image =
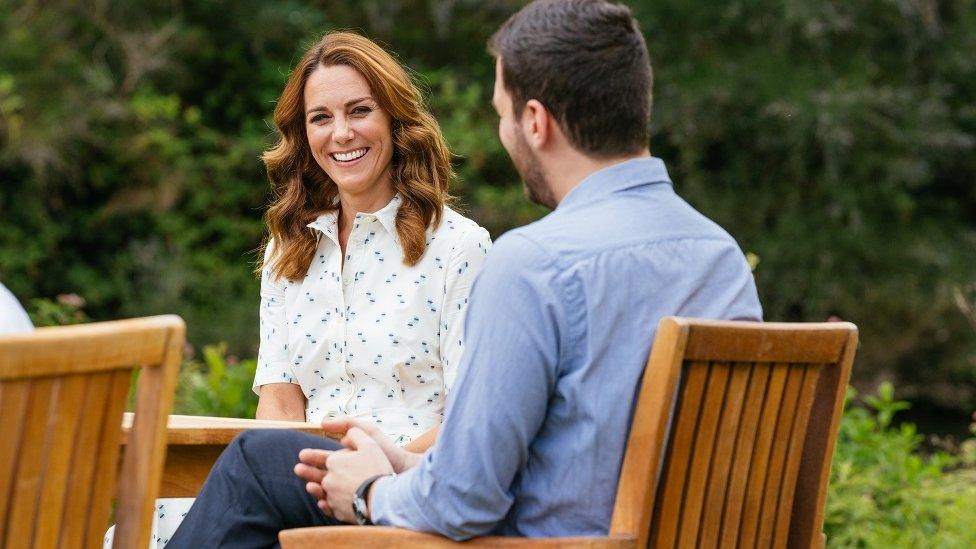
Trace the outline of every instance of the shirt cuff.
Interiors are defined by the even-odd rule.
[[[258,388],[263,385],[274,383],[287,383],[298,384],[293,374],[291,366],[286,362],[275,362],[257,365],[254,381],[252,385],[252,390],[257,394],[259,394]]]
[[[429,526],[418,524],[411,520],[410,516],[401,511],[407,510],[420,511],[412,503],[412,498],[410,493],[411,485],[411,479],[416,469],[415,467],[395,476],[388,476],[377,480],[372,487],[370,516],[371,522],[376,525],[401,527],[424,531],[430,531]]]

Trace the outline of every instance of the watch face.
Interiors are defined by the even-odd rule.
[[[359,525],[363,525],[368,524],[368,520],[365,515],[366,513],[366,501],[362,498],[357,496],[353,500],[353,509],[356,520]]]

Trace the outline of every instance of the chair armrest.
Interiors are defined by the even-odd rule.
[[[213,465],[225,447],[240,433],[248,429],[271,428],[292,429],[311,434],[326,436],[319,425],[311,423],[198,416],[170,415],[168,419],[166,437],[167,450],[159,497],[191,497],[197,494]],[[123,431],[122,444],[126,443],[132,426],[133,414],[125,413],[123,419]]]
[[[455,549],[467,547],[515,548],[526,549],[635,549],[636,540],[633,536],[609,537],[602,538],[590,537],[554,538],[481,537],[462,542],[457,542],[440,536],[391,527],[330,526],[326,527],[304,528],[286,530],[279,533],[279,540],[283,549],[319,549],[323,547],[351,547],[367,549]]]

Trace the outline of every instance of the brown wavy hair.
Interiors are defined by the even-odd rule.
[[[304,89],[309,76],[320,66],[346,65],[358,71],[367,81],[377,103],[392,119],[393,148],[391,168],[393,190],[401,195],[402,201],[396,216],[396,229],[403,252],[403,263],[414,266],[424,254],[426,247],[426,230],[440,223],[444,206],[451,200],[447,188],[454,175],[451,165],[451,154],[436,121],[426,108],[419,90],[404,67],[389,53],[369,39],[351,32],[330,32],[309,48],[289,77],[274,111],[274,119],[280,138],[276,144],[263,153],[262,158],[272,185],[273,200],[265,216],[269,235],[275,244],[266,260],[275,276],[294,281],[304,277],[315,254],[318,236],[307,225],[323,213],[339,209],[337,186],[313,158],[307,139],[305,124]]]

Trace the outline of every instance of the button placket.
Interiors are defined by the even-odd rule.
[[[344,350],[343,357],[343,364],[346,374],[351,381],[351,390],[344,407],[348,411],[358,411],[357,396],[361,390],[354,371],[350,370],[350,356],[349,343],[352,332],[350,325],[355,314],[351,309],[352,297],[360,276],[364,253],[363,232],[362,226],[368,223],[365,214],[357,214],[354,221],[347,243],[345,260],[342,266],[342,298],[343,339]]]

